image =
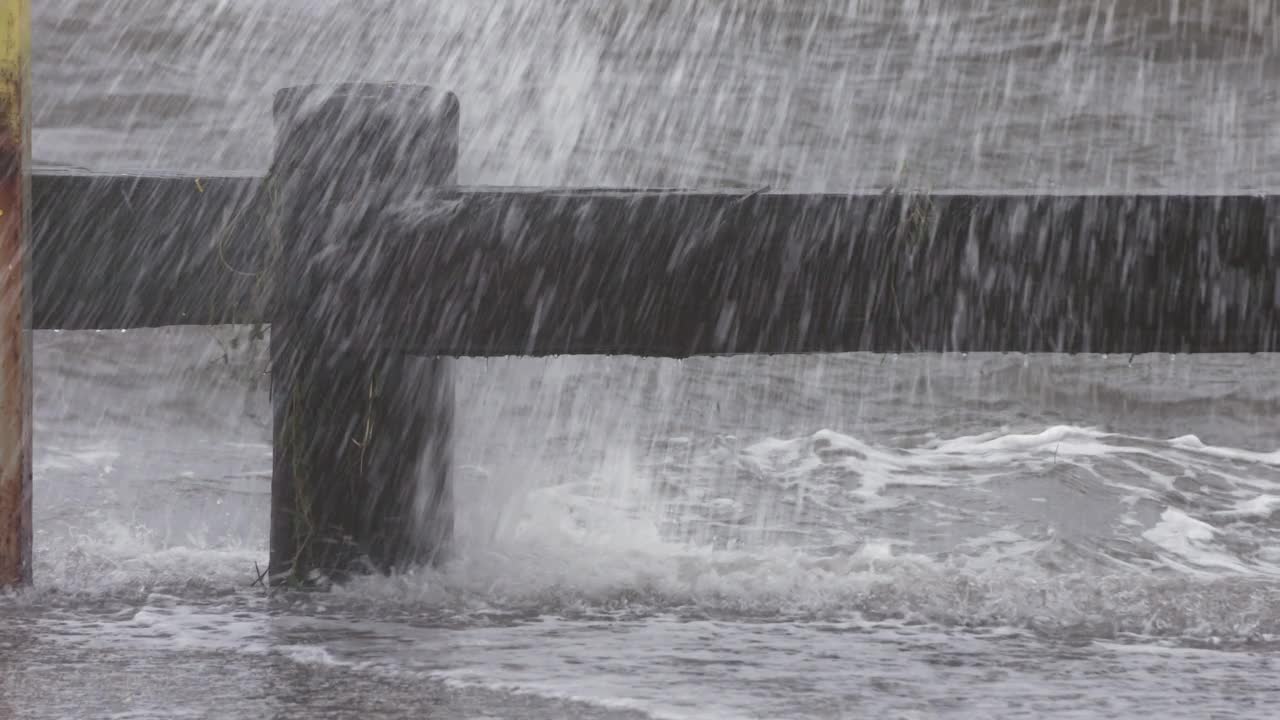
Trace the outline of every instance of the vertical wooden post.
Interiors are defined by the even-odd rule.
[[[449,473],[453,391],[449,360],[407,357],[362,346],[350,333],[373,311],[345,290],[377,264],[380,231],[389,209],[416,193],[456,182],[459,107],[455,95],[421,86],[354,84],[289,88],[276,94],[274,109],[278,133],[270,190],[274,198],[275,315],[271,330],[274,445],[270,573],[275,583],[339,580],[352,572],[395,569],[436,559],[452,532]]]
[[[28,0],[0,0],[0,588],[31,582],[32,523],[31,518],[31,305],[28,281],[30,197],[29,157],[30,153],[29,99],[30,17]]]

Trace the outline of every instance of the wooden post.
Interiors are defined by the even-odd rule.
[[[30,17],[28,0],[0,0],[0,588],[30,583],[32,532],[31,509],[31,303],[28,283],[30,196],[29,158],[30,152],[29,99]]]
[[[339,580],[353,572],[394,570],[438,559],[452,531],[449,473],[453,393],[449,360],[411,357],[373,349],[353,339],[352,330],[369,320],[370,308],[343,287],[364,282],[363,273],[378,263],[380,230],[389,209],[435,186],[456,184],[459,106],[455,95],[421,86],[355,84],[288,88],[277,93],[274,106],[278,137],[269,190],[274,198],[275,315],[271,326],[274,439],[270,572],[275,583]]]

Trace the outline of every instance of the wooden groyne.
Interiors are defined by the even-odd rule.
[[[267,177],[130,176],[51,173],[35,175],[31,283],[36,328],[134,328],[182,324],[271,323],[275,451],[270,569],[277,580],[335,576],[363,568],[392,569],[438,558],[451,533],[449,458],[453,400],[449,356],[616,354],[673,357],[734,353],[991,351],[1101,353],[1280,351],[1280,197],[1265,195],[875,193],[817,194],[464,187],[457,184],[459,100],[432,88],[392,85],[287,88],[276,96],[277,150]]]

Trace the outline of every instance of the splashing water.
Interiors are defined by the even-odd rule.
[[[458,391],[457,556],[441,569],[360,580],[329,593],[272,596],[250,587],[265,560],[271,453],[265,346],[241,328],[183,329],[36,336],[36,589],[0,600],[0,717],[366,715],[420,716],[425,705],[446,717],[1104,717],[1137,715],[1265,717],[1280,693],[1271,679],[1280,641],[1280,367],[1277,356],[817,356],[666,361],[619,358],[461,360]],[[1280,108],[1280,19],[1272,2],[1185,0],[1149,4],[1082,0],[719,2],[680,1],[330,2],[51,0],[35,8],[36,162],[113,169],[261,171],[271,150],[270,91],[290,83],[370,80],[425,82],[456,90],[463,103],[462,180],[476,184],[764,187],[830,192],[897,184],[960,189],[1071,188],[1264,191],[1280,187],[1280,141],[1271,124]]]

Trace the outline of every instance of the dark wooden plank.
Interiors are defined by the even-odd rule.
[[[35,328],[92,329],[153,327],[170,325],[266,322],[265,275],[255,274],[262,270],[269,201],[261,190],[261,177],[194,177],[147,175],[97,175],[84,173],[44,172],[33,175],[33,264],[34,324]]]
[[[629,354],[677,357],[705,354],[862,351],[1263,352],[1280,350],[1280,237],[1276,199],[1250,196],[1200,196],[762,195],[439,191],[386,215],[370,252],[333,263],[325,303],[354,338],[424,354],[475,355]]]
[[[334,285],[315,307],[333,308],[334,322],[350,326],[353,339],[427,354],[470,355],[632,354],[679,357],[707,353],[986,350],[1084,352],[1267,352],[1280,350],[1280,200],[1262,196],[1078,195],[733,195],[695,192],[461,189],[436,192],[386,212],[359,256],[334,258],[328,271]],[[268,321],[267,294],[257,278],[229,270],[257,271],[265,264],[267,201],[260,178],[206,178],[198,190],[192,177],[37,174],[33,179],[35,327],[100,328]]]

